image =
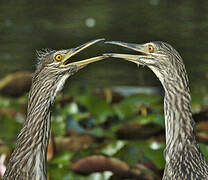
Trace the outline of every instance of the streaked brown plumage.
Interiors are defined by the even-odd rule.
[[[91,41],[76,48],[64,50],[56,51],[47,51],[43,53],[39,53],[39,61],[38,66],[33,78],[32,83],[31,89],[29,93],[29,100],[28,104],[27,117],[21,130],[18,136],[17,145],[15,149],[12,154],[8,164],[7,169],[4,175],[3,180],[47,180],[46,161],[47,149],[50,132],[50,120],[51,112],[50,110],[53,103],[57,94],[62,88],[67,78],[88,64],[97,61],[104,59],[104,57],[100,56],[81,61],[75,62],[70,63],[70,58],[79,52],[91,45],[104,39],[99,39],[97,40]]]
[[[141,55],[119,54],[111,53],[104,56],[120,58],[136,63],[138,65],[146,65],[154,72],[161,82],[165,91],[164,104],[165,125],[166,131],[166,148],[164,152],[166,163],[163,180],[208,180],[208,167],[198,145],[195,132],[194,121],[192,117],[190,101],[191,99],[189,88],[189,84],[187,75],[183,61],[178,52],[169,44],[162,42],[152,42],[144,44],[134,44],[111,41],[106,43],[122,46],[137,51]]]

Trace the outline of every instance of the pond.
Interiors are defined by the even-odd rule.
[[[61,3],[52,0],[40,1],[42,0],[30,1],[23,0],[15,1],[10,1],[2,0],[0,3],[0,9],[1,13],[0,18],[0,43],[0,64],[1,68],[0,75],[1,78],[10,73],[20,71],[34,71],[36,63],[36,50],[40,50],[44,48],[57,49],[62,49],[75,47],[89,40],[100,38],[105,38],[108,40],[116,40],[130,42],[141,43],[158,40],[165,41],[169,43],[178,50],[183,58],[187,68],[191,82],[192,89],[198,92],[206,92],[207,89],[208,63],[207,39],[208,19],[207,13],[208,9],[208,1],[203,1],[199,2],[194,0],[186,1],[154,0],[140,1],[134,0],[130,1],[116,0],[99,0],[83,1],[79,0],[73,1],[61,1]],[[70,83],[74,86],[101,87],[108,87],[124,85],[133,86],[158,86],[160,83],[149,69],[145,68],[138,69],[136,65],[121,60],[111,59],[91,65],[72,77]],[[98,55],[107,52],[117,52],[130,53],[131,51],[120,47],[99,43],[81,53],[79,57],[81,59]]]

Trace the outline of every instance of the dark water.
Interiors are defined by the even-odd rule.
[[[208,82],[206,78],[208,71],[208,0],[187,0],[183,1],[175,0],[147,0],[143,1],[133,0],[125,1],[127,0],[91,0],[87,1],[75,0],[56,1],[52,0],[37,0],[33,1],[21,0],[16,1],[0,0],[0,67],[1,65],[0,78],[12,72],[27,70],[34,71],[36,60],[35,50],[39,50],[43,48],[60,49],[75,47],[89,40],[100,38],[105,38],[108,40],[116,40],[140,43],[156,40],[166,41],[172,45],[179,51],[185,62],[191,81],[192,88],[200,92],[206,91]],[[110,87],[116,85],[157,85],[160,83],[153,74],[146,68],[137,69],[136,65],[120,60],[105,60],[105,61],[93,64],[82,70],[70,79],[73,86]],[[80,59],[95,56],[104,52],[130,52],[126,49],[100,43],[86,50],[80,55]]]

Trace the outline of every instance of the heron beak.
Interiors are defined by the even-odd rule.
[[[111,44],[112,44],[124,47],[131,49],[140,53],[140,56],[139,54],[137,55],[125,54],[109,53],[103,54],[103,56],[110,57],[120,58],[123,59],[133,62],[137,62],[139,55],[140,57],[143,56],[147,56],[148,53],[146,51],[143,45],[130,43],[127,43],[115,41],[107,41],[104,43]]]
[[[86,43],[82,45],[75,48],[70,49],[68,53],[65,55],[63,60],[62,63],[61,67],[76,66],[78,68],[79,68],[91,63],[102,60],[106,58],[106,56],[99,56],[87,59],[81,61],[73,62],[70,63],[70,58],[74,56],[83,50],[92,45],[96,43],[105,40],[103,39],[96,39],[98,40],[93,40]]]

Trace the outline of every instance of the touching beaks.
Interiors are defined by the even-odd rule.
[[[100,56],[94,57],[87,59],[75,62],[68,63],[69,60],[70,62],[70,58],[74,56],[83,50],[92,45],[98,42],[105,40],[106,39],[95,39],[97,40],[93,40],[86,43],[75,48],[70,49],[68,53],[65,56],[62,62],[61,68],[62,67],[66,67],[74,65],[78,67],[77,68],[81,67],[94,62],[102,60],[106,58],[106,56]]]
[[[141,53],[137,55],[127,54],[110,53],[107,53],[103,54],[103,56],[108,57],[112,57],[124,59],[132,62],[137,62],[139,55],[140,57],[142,56],[146,56],[148,53],[144,47],[143,45],[138,44],[128,43],[116,41],[107,41],[104,43],[108,44],[112,44],[124,47],[130,49],[134,50],[135,51]]]

